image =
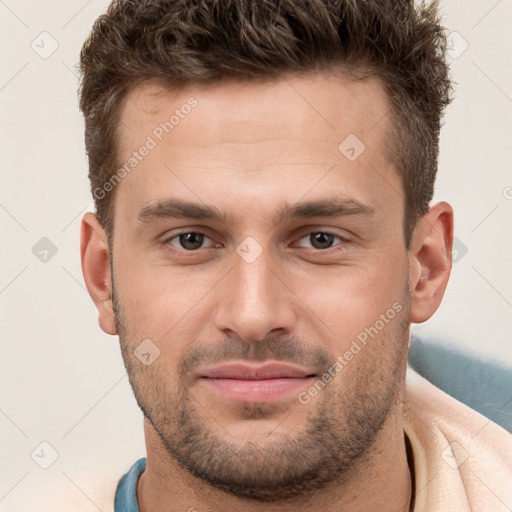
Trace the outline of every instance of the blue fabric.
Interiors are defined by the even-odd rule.
[[[119,480],[115,494],[114,507],[114,512],[139,512],[139,510],[136,493],[138,479],[141,474],[146,468],[146,458],[144,457],[137,460],[126,474]]]
[[[445,340],[425,340],[413,338],[409,355],[409,364],[418,373],[437,387],[456,399],[470,407],[504,428],[512,433],[512,368],[501,362],[485,358],[462,350]]]

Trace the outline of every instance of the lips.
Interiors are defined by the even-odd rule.
[[[201,380],[212,391],[232,400],[251,402],[267,402],[285,398],[308,384],[316,376],[312,371],[282,363],[270,362],[265,364],[253,365],[242,363],[229,363],[203,370],[200,375]]]
[[[232,363],[219,366],[203,371],[201,376],[208,378],[238,379],[245,380],[262,380],[282,378],[301,378],[313,376],[314,373],[290,365],[279,363],[269,363],[262,365],[254,366],[238,363]]]

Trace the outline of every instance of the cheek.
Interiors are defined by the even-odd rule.
[[[381,314],[385,314],[390,309],[396,312],[397,306],[393,310],[393,305],[397,303],[404,307],[404,296],[407,279],[405,267],[396,257],[394,266],[378,264],[355,267],[327,267],[324,272],[317,271],[308,274],[296,275],[294,279],[296,284],[302,283],[297,294],[308,307],[304,310],[308,316],[314,314],[330,329],[330,333],[342,342],[355,338],[361,331],[375,324],[379,319]]]
[[[123,320],[128,330],[129,338],[127,342],[134,347],[143,340],[150,339],[160,350],[159,360],[170,373],[175,374],[174,367],[186,352],[200,337],[201,332],[210,317],[205,295],[212,286],[206,276],[202,279],[190,279],[186,270],[162,266],[142,266],[130,269],[127,264],[122,270],[125,274],[121,274],[121,268],[115,270],[117,278],[123,284],[117,291],[123,311]],[[213,279],[213,283],[219,279]]]

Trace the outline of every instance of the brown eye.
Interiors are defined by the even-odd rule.
[[[319,249],[327,249],[331,247],[334,239],[334,235],[326,233],[314,233],[309,235],[312,244],[314,248]]]
[[[168,239],[166,243],[175,247],[189,251],[193,251],[197,249],[201,248],[205,238],[209,238],[204,235],[205,234],[194,232],[189,232],[176,235]],[[177,243],[173,243],[175,240]]]
[[[334,240],[338,239],[345,243],[345,239],[333,233],[321,231],[322,232],[312,232],[301,238],[301,241],[305,239],[309,241],[311,248],[317,250],[327,250],[333,247]]]

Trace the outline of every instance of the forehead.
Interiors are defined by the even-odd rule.
[[[170,89],[158,83],[148,83],[132,90],[125,100],[121,113],[119,159],[120,166],[129,161],[137,151],[151,140],[151,150],[136,163],[136,169],[121,183],[118,197],[128,197],[139,209],[178,190],[188,196],[224,200],[219,194],[223,189],[227,194],[243,191],[246,199],[260,195],[276,197],[284,193],[294,196],[304,194],[306,185],[319,193],[342,183],[348,196],[357,188],[361,202],[368,203],[374,194],[387,201],[400,185],[395,176],[382,177],[391,170],[386,156],[389,106],[385,91],[379,79],[371,78],[357,82],[340,75],[318,75],[292,76],[272,82],[224,82],[207,85],[190,84],[180,89]],[[391,181],[394,190],[383,190],[383,186]],[[337,172],[328,173],[334,166]],[[323,181],[317,187],[315,181]]]
[[[173,112],[180,117],[176,126],[182,121],[183,112],[188,117],[188,104],[193,97],[198,104],[186,124],[191,129],[201,127],[201,140],[206,143],[247,142],[247,135],[260,139],[279,138],[286,134],[300,138],[304,135],[311,139],[325,140],[326,132],[330,132],[338,138],[347,132],[356,133],[369,141],[382,130],[373,131],[379,123],[383,129],[386,123],[380,123],[389,110],[388,99],[379,77],[371,77],[363,81],[354,81],[339,73],[281,77],[278,81],[226,81],[208,85],[190,84],[178,89],[170,89],[157,82],[149,82],[134,89],[127,95],[121,113],[120,135],[123,143],[121,149],[131,149],[139,132],[152,133],[161,122],[169,121]],[[180,130],[174,130],[173,137],[178,139]]]

